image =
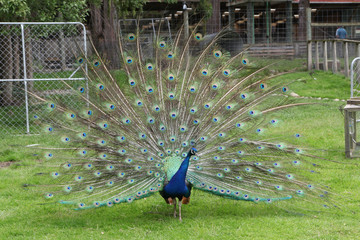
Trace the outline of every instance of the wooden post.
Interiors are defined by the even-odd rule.
[[[353,137],[354,133],[352,117],[353,117],[353,113],[349,110],[347,109],[348,105],[344,107],[344,121],[345,145],[345,154],[347,158],[351,158],[352,157],[353,145]]]
[[[312,42],[310,41],[309,40],[307,45],[308,55],[308,63],[307,61],[308,65],[308,71],[311,71],[312,69]]]
[[[306,9],[306,29],[307,33],[306,36],[308,41],[312,39],[312,35],[311,22],[311,9],[310,7]]]
[[[292,10],[292,1],[287,1],[286,4],[286,42],[292,42],[292,25],[293,25],[292,21],[293,17]]]
[[[266,23],[266,40],[267,44],[271,43],[271,38],[272,36],[271,31],[272,33],[271,28],[271,10],[270,3],[268,0],[266,3],[265,15],[266,13],[265,17]]]
[[[348,77],[350,76],[349,65],[349,59],[348,46],[348,42],[345,42],[344,57],[344,68],[345,76]]]
[[[254,3],[252,2],[248,2],[247,5],[247,43],[250,44],[254,44],[255,42],[254,25]]]
[[[324,71],[328,71],[328,62],[327,47],[327,41],[324,41]]]
[[[316,48],[315,51],[315,69],[318,70],[319,70],[319,41],[316,41],[315,48]]]
[[[188,42],[187,41],[189,37],[189,25],[188,10],[186,9],[185,8],[183,12],[184,26],[184,42]],[[190,55],[189,50],[189,46],[187,46],[185,50],[186,61],[187,65],[189,63]]]
[[[344,111],[344,125],[345,141],[345,154],[347,158],[349,158],[351,157],[350,152],[350,145],[351,139],[350,141],[349,126],[349,110],[348,112],[345,108]]]
[[[229,14],[228,21],[229,19],[229,28],[230,30],[234,30],[235,17],[235,13],[234,8],[233,6],[229,6],[228,8]]]
[[[337,66],[337,58],[336,43],[338,42],[334,41],[333,42],[333,60],[332,69],[333,73],[336,73],[338,71]]]

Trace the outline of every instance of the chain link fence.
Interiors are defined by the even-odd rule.
[[[64,82],[72,86],[80,84],[86,84],[86,78],[84,77],[83,70],[87,71],[87,66],[82,69],[76,62],[77,56],[87,57],[86,31],[84,25],[80,23],[0,23],[0,134],[13,134],[36,133],[40,132],[40,127],[34,120],[34,115],[41,115],[42,103],[29,92],[32,92],[41,97],[53,95],[75,105],[80,103],[75,102],[67,90]]]
[[[352,62],[351,67],[351,98],[355,97],[356,98],[360,97],[360,57],[356,57]]]

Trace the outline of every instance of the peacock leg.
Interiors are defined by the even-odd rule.
[[[174,218],[176,218],[176,209],[177,199],[176,198],[172,199],[174,200]],[[180,202],[179,203],[180,205]]]
[[[179,204],[179,220],[182,221],[181,214],[181,208],[182,202],[180,199]]]

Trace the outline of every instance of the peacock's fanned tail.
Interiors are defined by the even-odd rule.
[[[55,95],[45,98],[32,94],[44,104],[43,112],[35,113],[36,121],[43,125],[44,131],[58,140],[56,145],[42,145],[44,164],[49,172],[48,179],[39,186],[45,189],[45,197],[66,204],[75,204],[77,209],[90,208],[137,200],[148,196],[162,189],[165,180],[173,176],[191,147],[195,146],[199,153],[191,158],[187,178],[194,188],[235,200],[262,201],[270,202],[300,197],[312,199],[326,199],[326,190],[303,181],[297,174],[311,157],[301,148],[284,143],[291,134],[286,133],[283,140],[269,138],[264,132],[281,124],[281,119],[275,118],[273,113],[306,103],[294,103],[287,95],[289,81],[274,80],[275,74],[264,76],[263,71],[272,66],[258,69],[248,68],[249,63],[243,52],[233,55],[220,48],[217,43],[226,33],[225,29],[219,33],[196,54],[191,47],[200,44],[203,38],[195,26],[189,38],[184,40],[182,29],[173,40],[158,34],[153,43],[146,45],[142,41],[141,28],[119,39],[119,56],[122,60],[123,70],[108,70],[105,60],[94,50],[95,57],[78,57],[77,64],[84,70],[89,84],[73,85],[63,81],[79,108]],[[151,58],[145,55],[145,48],[154,50]],[[86,75],[86,65],[90,70]],[[300,137],[295,133],[294,138]]]

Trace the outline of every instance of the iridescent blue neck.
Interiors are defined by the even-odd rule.
[[[185,185],[185,180],[189,164],[189,160],[191,156],[191,155],[189,152],[187,156],[181,164],[178,170],[175,174],[171,179],[170,182],[172,181],[176,181],[178,183],[184,183]]]
[[[190,193],[188,188],[186,186],[185,180],[189,164],[189,160],[191,156],[191,155],[190,151],[187,156],[181,164],[179,168],[172,178],[171,178],[169,182],[164,188],[164,190],[169,196],[174,197],[184,196],[188,197]]]

